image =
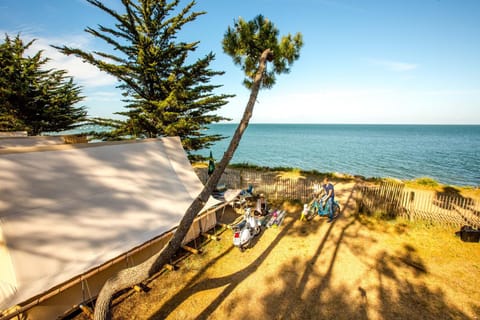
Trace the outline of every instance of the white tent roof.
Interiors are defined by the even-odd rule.
[[[60,136],[4,136],[0,136],[0,150],[9,148],[26,147],[44,146],[49,145],[54,145],[65,144],[64,139]]]
[[[203,187],[187,159],[178,137],[122,143],[102,143],[79,146],[66,145],[35,148],[35,152],[0,152],[0,311],[26,300],[112,259],[133,248],[175,227],[188,207]],[[219,202],[212,197],[206,207],[213,206]]]

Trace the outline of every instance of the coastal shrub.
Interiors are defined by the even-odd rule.
[[[350,180],[356,177],[354,176],[330,172],[321,172],[315,169],[311,170],[304,170],[300,168],[287,167],[279,166],[274,167],[262,166],[248,163],[247,161],[242,163],[237,163],[229,164],[228,168],[239,169],[248,169],[260,171],[279,172],[288,172],[303,175],[317,176],[321,178],[327,176],[334,179],[341,180]]]
[[[278,167],[274,167],[270,168],[270,170],[275,171],[282,171],[287,172],[292,171],[296,171],[300,172],[300,169],[291,167],[276,166]]]
[[[396,219],[396,215],[393,213],[389,213],[384,210],[375,210],[372,212],[367,212],[367,216],[368,215],[373,218],[380,220],[394,220]]]
[[[438,187],[439,185],[439,183],[435,180],[429,177],[420,177],[422,178],[414,179],[416,180],[412,181],[418,185],[426,187]]]
[[[277,173],[278,171],[277,178],[290,179],[296,180],[299,179],[305,179],[305,177],[300,169],[290,169],[292,170],[284,171],[279,171],[275,170]]]
[[[244,162],[242,163],[237,163],[229,164],[229,166],[228,167],[236,169],[249,169],[261,171],[270,170],[268,167],[265,167],[248,163],[249,162]]]

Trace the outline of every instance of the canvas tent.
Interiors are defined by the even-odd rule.
[[[87,135],[73,135],[51,136],[26,136],[28,135],[22,136],[16,135],[15,132],[10,135],[7,133],[0,133],[0,150],[5,149],[9,149],[21,147],[31,147],[51,145],[69,144],[82,143],[87,143]]]
[[[60,136],[0,136],[0,150],[4,149],[8,149],[22,147],[30,147],[51,145],[55,145],[64,144],[64,139]]]
[[[30,148],[0,149],[0,312],[38,296],[104,264],[121,255],[172,229],[177,225],[187,208],[203,187],[187,159],[179,138],[174,137],[130,142],[50,146]],[[203,210],[221,205],[218,200],[211,198]]]

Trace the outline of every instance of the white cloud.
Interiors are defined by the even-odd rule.
[[[61,46],[65,45],[87,51],[91,51],[94,46],[91,39],[86,35],[71,35],[59,37],[45,37],[37,35],[33,27],[31,32],[26,28],[21,28],[20,38],[26,44],[35,38],[35,40],[27,51],[26,55],[33,55],[42,50],[42,57],[51,59],[45,67],[60,70],[68,71],[68,75],[74,77],[74,82],[82,87],[82,94],[85,98],[80,104],[86,105],[89,110],[89,114],[95,116],[103,116],[108,117],[114,112],[120,111],[123,105],[121,91],[115,88],[117,81],[115,78],[74,56],[67,56],[50,46],[52,45]],[[17,34],[15,33],[0,29],[0,34],[9,34],[10,38],[14,38]]]
[[[121,110],[122,103],[120,89],[116,89],[117,79],[110,75],[104,72],[74,56],[66,56],[50,45],[62,46],[64,45],[75,48],[79,48],[86,51],[91,51],[92,43],[86,36],[70,36],[67,38],[37,38],[30,48],[31,53],[35,53],[43,49],[42,57],[49,57],[48,67],[60,70],[66,70],[70,76],[72,76],[74,82],[82,86],[82,94],[86,96],[82,104],[88,106],[90,116],[95,116],[108,117],[114,113]],[[25,42],[30,40],[23,39]]]
[[[369,122],[370,118],[374,122],[379,121],[379,115],[383,113],[385,106],[389,104],[388,98],[392,93],[391,91],[382,89],[328,89],[315,92],[301,93],[295,93],[287,95],[266,97],[263,100],[264,103],[258,105],[253,118],[258,122],[290,122],[295,118],[297,122],[312,123],[334,123]]]
[[[70,76],[73,76],[75,82],[85,87],[111,86],[116,83],[116,79],[106,73],[99,70],[92,65],[82,61],[82,59],[72,56],[68,56],[61,53],[50,45],[60,46],[65,45],[72,47],[79,48],[88,51],[91,44],[90,40],[85,36],[69,36],[64,38],[53,38],[35,37],[35,41],[31,46],[26,54],[34,54],[40,50],[44,50],[42,56],[51,59],[48,64],[50,68],[66,70]],[[21,39],[25,42],[32,40],[26,37]]]
[[[90,99],[100,101],[118,101],[122,99],[122,97],[120,93],[119,92],[109,91],[94,91],[89,95]]]
[[[460,100],[453,96],[443,96],[433,97],[426,91],[414,91],[384,88],[353,88],[347,89],[333,88],[312,92],[284,93],[272,91],[269,95],[266,91],[261,92],[253,113],[252,122],[259,123],[375,123],[393,124],[398,123],[418,124],[461,123],[467,124],[480,123],[480,112],[472,112],[476,104],[469,100]],[[244,104],[237,107],[243,111]],[[239,117],[235,117],[234,121],[238,121]]]
[[[472,90],[445,90],[425,91],[424,93],[425,95],[438,96],[480,96],[480,89],[474,90],[476,89]]]
[[[96,117],[111,117],[115,112],[124,111],[123,106],[126,104],[122,101],[123,97],[121,94],[120,90],[114,90],[108,91],[102,90],[98,90],[99,88],[91,90],[84,94],[86,95],[84,102],[85,105],[88,106],[90,115]]]
[[[390,71],[399,72],[404,72],[413,70],[418,68],[417,64],[403,62],[387,60],[370,59],[369,61],[371,64],[380,66]]]

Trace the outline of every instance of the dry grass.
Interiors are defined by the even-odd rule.
[[[281,227],[264,230],[250,249],[242,253],[232,246],[231,230],[224,231],[219,242],[210,241],[203,246],[203,255],[190,256],[179,264],[179,270],[162,274],[147,284],[152,289],[147,293],[131,293],[118,298],[112,319],[474,319],[480,315],[480,291],[478,287],[480,276],[480,243],[462,243],[454,234],[456,230],[402,221],[384,221],[355,214],[351,183],[337,186],[337,193],[342,209],[342,215],[331,224],[318,217],[307,223],[298,220],[301,204],[288,204],[289,214]],[[222,218],[235,219],[232,213]]]

